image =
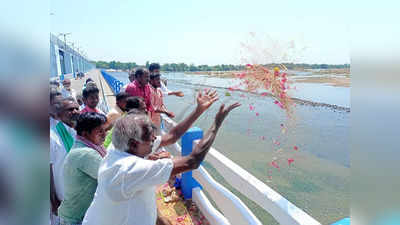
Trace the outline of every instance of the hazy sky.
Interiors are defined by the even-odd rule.
[[[297,62],[338,64],[350,62],[348,13],[349,1],[289,1],[285,0],[273,1],[262,0],[258,1],[213,0],[191,1],[187,0],[171,1],[140,1],[116,0],[112,1],[71,0],[67,1],[51,1],[50,10],[54,15],[50,16],[51,20],[51,32],[55,34],[62,32],[73,33],[67,37],[67,41],[73,41],[84,49],[91,60],[117,60],[125,62],[132,61],[143,65],[146,61],[163,63],[180,62],[199,64],[231,64],[246,63],[241,58],[250,55],[254,55],[252,51],[243,49],[241,43],[246,42],[257,51],[262,49],[277,58],[281,58],[282,53],[291,52],[289,61]],[[277,48],[272,47],[274,43],[284,47]],[[297,50],[293,52],[288,46],[294,46]],[[255,57],[262,58],[267,54],[261,54]]]

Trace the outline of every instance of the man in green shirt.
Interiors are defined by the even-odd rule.
[[[121,108],[123,112],[122,113],[118,118],[111,119],[115,121],[115,120],[124,115],[129,111],[133,109],[136,109],[144,113],[146,113],[146,106],[144,101],[143,98],[136,96],[134,97],[128,97],[125,99],[125,103],[123,108]],[[113,129],[112,127],[108,132],[104,142],[104,147],[107,149],[110,145],[112,141],[112,137]],[[107,123],[109,123],[110,122],[108,118],[110,117],[107,118]]]
[[[64,198],[58,210],[58,214],[60,218],[60,223],[63,225],[81,224],[85,214],[93,199],[97,186],[97,176],[100,163],[106,152],[102,145],[104,141],[106,133],[105,130],[106,117],[101,114],[91,112],[87,113],[81,114],[78,119],[76,128],[77,134],[75,143],[65,160],[64,165]]]

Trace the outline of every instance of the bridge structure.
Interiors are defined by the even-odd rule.
[[[76,49],[75,49],[69,45],[64,41],[60,40],[56,35],[50,33],[50,77],[59,77],[62,81],[65,76],[71,77],[75,77],[79,73],[85,73],[95,68],[95,65],[92,63]]]

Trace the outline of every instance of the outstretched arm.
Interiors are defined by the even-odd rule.
[[[168,95],[174,95],[179,97],[183,97],[184,95],[185,94],[181,91],[174,91],[172,92],[168,92]]]
[[[215,118],[214,122],[210,128],[203,137],[190,155],[183,157],[173,157],[173,163],[174,164],[171,176],[187,171],[193,170],[198,168],[208,152],[214,141],[220,127],[223,121],[232,109],[240,106],[240,103],[235,103],[226,108],[222,104]]]
[[[160,109],[156,109],[155,112],[158,113],[162,113],[167,115],[168,117],[173,118],[175,117],[174,113],[171,112],[166,109],[165,105],[162,105]]]
[[[181,122],[170,130],[169,133],[166,134],[162,136],[160,147],[165,146],[176,143],[179,139],[192,125],[200,116],[203,112],[207,110],[214,102],[218,100],[218,96],[215,90],[213,91],[209,89],[206,89],[204,95],[201,90],[198,94],[197,99],[197,106],[195,110],[187,117]]]

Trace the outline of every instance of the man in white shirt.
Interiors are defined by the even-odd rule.
[[[57,217],[57,209],[64,195],[63,188],[63,165],[66,154],[67,154],[72,146],[71,141],[72,138],[72,144],[77,132],[73,128],[79,115],[79,107],[72,97],[64,98],[57,101],[53,101],[51,108],[55,107],[56,114],[59,121],[55,120],[52,121],[53,123],[50,128],[50,194],[51,206],[53,217]],[[57,219],[53,218],[52,224],[57,224]]]
[[[56,194],[54,182],[52,174],[54,161],[51,157],[55,150],[56,146],[59,142],[59,138],[56,133],[56,126],[58,122],[56,106],[63,98],[61,92],[59,92],[57,86],[50,85],[50,95],[49,114],[50,136],[50,172],[51,176],[50,189],[50,198],[51,204],[50,219],[51,225],[58,224],[58,220],[56,211],[60,203],[58,199]]]
[[[215,92],[208,91],[204,96],[200,93],[197,99],[198,105],[194,112],[166,135],[154,137],[154,127],[147,115],[129,114],[116,122],[113,135],[113,144],[116,148],[110,150],[99,167],[98,185],[94,199],[84,218],[83,225],[155,225],[157,220],[157,211],[155,195],[155,186],[167,182],[171,176],[198,168],[211,146],[224,119],[232,109],[238,107],[239,103],[234,104],[225,109],[222,105],[211,128],[205,133],[204,137],[190,155],[184,157],[164,158],[153,161],[144,159],[158,146],[166,146],[175,143],[178,139],[174,138],[174,133],[182,135],[204,111],[216,101],[217,97]]]
[[[71,88],[71,80],[67,78],[63,80],[62,85],[63,83],[63,87],[61,91],[61,92],[64,98],[65,97],[73,97],[75,100],[76,102],[76,92],[75,90]]]

